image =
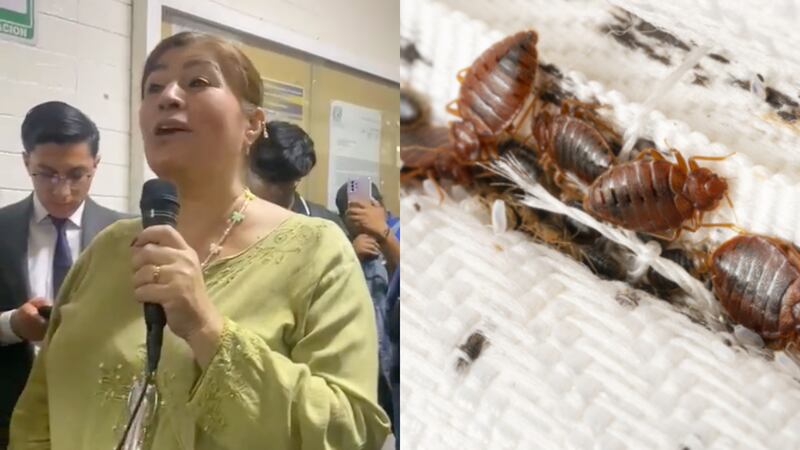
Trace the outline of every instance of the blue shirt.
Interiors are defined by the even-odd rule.
[[[387,225],[394,234],[398,241],[400,240],[400,221],[399,217],[394,216],[389,212],[387,212],[387,216],[386,223]]]
[[[385,322],[389,309],[386,301],[388,288],[388,273],[380,258],[375,258],[360,262],[372,300],[376,319],[376,324],[379,342],[379,360],[381,368],[388,367],[389,359],[391,355],[390,343],[388,342]]]

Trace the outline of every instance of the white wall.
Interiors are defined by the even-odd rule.
[[[282,43],[388,79],[398,80],[399,0],[354,0],[332,1],[308,0],[151,0],[119,0],[37,0],[37,44],[32,46],[0,39],[0,207],[27,196],[32,186],[22,166],[19,129],[25,114],[30,108],[44,101],[61,100],[76,106],[92,118],[100,128],[102,161],[90,194],[101,203],[119,210],[135,210],[141,184],[149,174],[143,168],[141,142],[129,132],[137,127],[135,113],[138,98],[131,98],[132,84],[137,85],[145,52],[154,46],[160,34],[161,5],[243,32]],[[141,8],[135,17],[131,7]]]
[[[304,0],[287,0],[268,2],[261,0],[217,0],[216,2],[229,8],[255,17],[267,24],[280,27],[307,37],[317,42],[351,53],[361,59],[366,67],[374,67],[376,74],[396,81],[399,73],[399,36],[400,32],[398,0],[358,0],[336,1]]]
[[[26,112],[35,105],[50,100],[65,101],[80,109],[95,121],[100,129],[102,161],[93,184],[91,194],[100,203],[119,210],[127,209],[128,195],[130,109],[129,104],[130,60],[131,0],[37,0],[36,31],[38,37],[35,46],[0,39],[0,145],[0,206],[8,204],[27,196],[32,186],[22,164],[21,154],[20,127]]]

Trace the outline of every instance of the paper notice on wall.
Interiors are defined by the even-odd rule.
[[[375,185],[380,186],[379,177],[380,143],[382,121],[380,111],[340,101],[332,101],[330,112],[330,136],[328,188],[328,207],[336,212],[335,199],[338,188],[352,178],[366,176],[370,177]]]
[[[271,121],[276,120],[290,122],[303,128],[307,127],[304,119],[305,91],[303,87],[277,80],[262,78],[264,90],[263,97],[263,106],[266,112],[267,120]]]

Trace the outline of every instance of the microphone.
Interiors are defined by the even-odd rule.
[[[151,179],[146,182],[143,187],[140,204],[143,228],[158,225],[169,225],[175,228],[180,207],[176,187],[168,181],[160,179]],[[147,360],[147,367],[149,375],[155,373],[160,359],[163,339],[163,330],[166,325],[166,316],[163,308],[160,304],[144,303],[144,314],[147,333],[146,338]]]

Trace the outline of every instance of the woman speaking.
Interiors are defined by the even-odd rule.
[[[10,448],[68,450],[106,448],[157,449],[379,449],[388,431],[387,418],[377,405],[377,340],[372,305],[354,251],[340,229],[331,222],[298,215],[254,197],[243,185],[250,147],[263,136],[265,116],[259,107],[262,97],[261,77],[251,62],[236,46],[209,35],[183,32],[162,41],[147,58],[142,79],[140,121],[147,160],[156,175],[176,185],[180,206],[176,229],[165,225],[143,228],[140,220],[121,221],[100,234],[75,264],[62,287],[45,341],[12,418]],[[167,316],[161,361],[151,387],[145,387],[145,329],[141,303],[161,304]]]

